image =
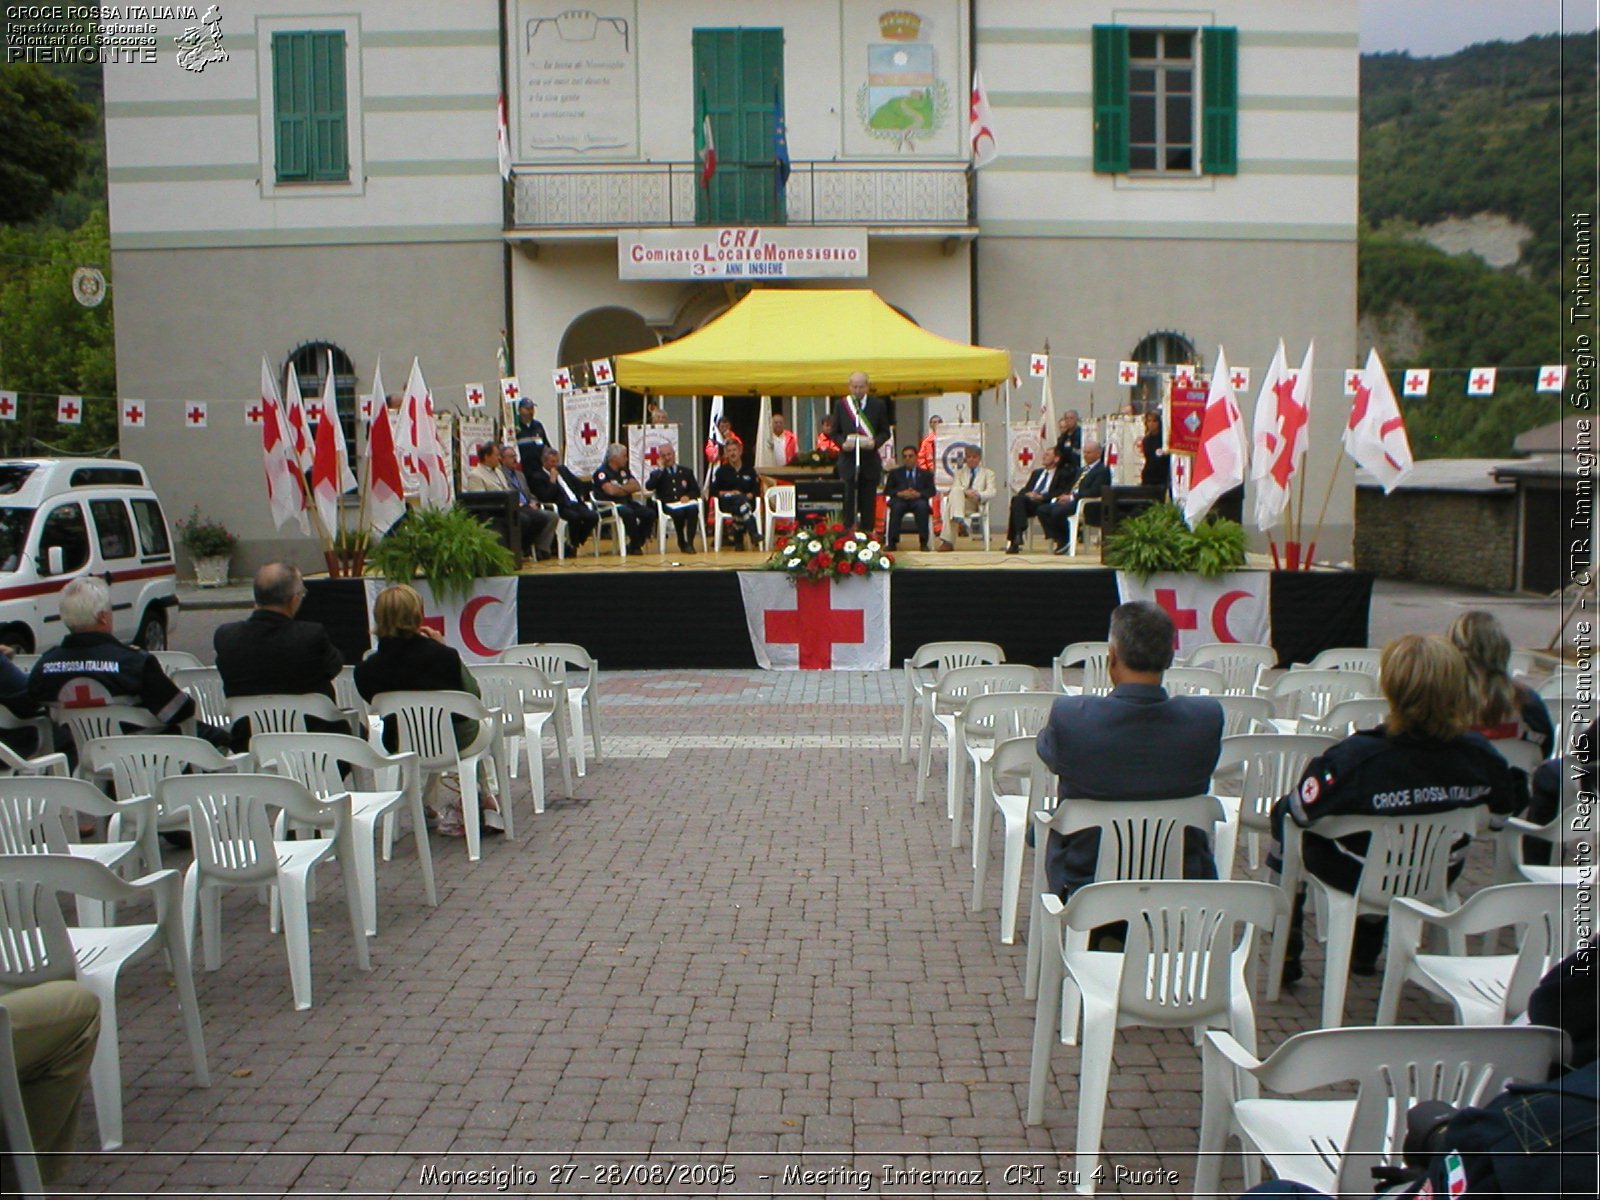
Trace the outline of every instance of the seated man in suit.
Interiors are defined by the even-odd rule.
[[[1041,458],[1041,467],[1034,471],[1022,490],[1011,498],[1005,552],[1009,554],[1017,554],[1027,530],[1028,521],[1046,505],[1070,493],[1071,489],[1070,473],[1060,467],[1057,449],[1053,446],[1044,448]]]
[[[598,525],[599,516],[586,501],[591,487],[560,462],[560,453],[554,447],[545,447],[540,465],[530,468],[533,472],[528,478],[530,492],[541,503],[554,506],[558,517],[567,524],[568,552],[573,554],[593,534]]]
[[[628,553],[641,553],[647,538],[654,532],[656,517],[655,507],[645,501],[642,486],[629,470],[627,448],[619,443],[613,443],[608,446],[605,462],[593,474],[594,493],[597,499],[615,504],[626,533]]]
[[[1071,548],[1069,540],[1069,519],[1077,512],[1080,502],[1085,499],[1098,499],[1103,488],[1112,483],[1112,477],[1108,466],[1103,462],[1101,446],[1092,440],[1086,440],[1083,445],[1084,466],[1070,493],[1042,507],[1038,513],[1041,524],[1052,541],[1057,544],[1056,554],[1068,554]],[[1085,520],[1094,526],[1099,524],[1098,505],[1085,514]]]
[[[997,484],[993,471],[981,464],[981,451],[977,446],[967,445],[964,451],[964,466],[953,472],[951,485],[945,495],[943,514],[945,522],[940,545],[940,550],[953,550],[954,536],[957,531],[965,535],[967,523],[973,519],[987,520],[986,503],[997,494]]]
[[[483,442],[477,448],[478,461],[468,474],[465,491],[473,492],[512,491],[518,498],[517,515],[524,547],[533,547],[539,560],[553,557],[556,521],[553,515],[538,508],[525,488],[520,474],[503,468],[500,446],[493,442]]]
[[[926,551],[930,548],[931,499],[936,492],[932,472],[919,466],[918,451],[908,444],[901,450],[901,465],[889,473],[885,480],[884,491],[888,498],[885,546],[892,553],[897,547],[904,516],[908,513],[913,515],[921,550]]]
[[[1110,620],[1108,670],[1114,687],[1108,695],[1066,695],[1054,703],[1048,723],[1036,738],[1039,758],[1058,775],[1061,798],[1112,801],[1181,799],[1206,793],[1220,753],[1224,716],[1218,701],[1206,696],[1168,696],[1160,683],[1174,656],[1175,628],[1163,609],[1145,600],[1117,606]],[[1093,880],[1099,845],[1099,832],[1086,831],[1063,838],[1052,831],[1046,853],[1048,887],[1063,898]],[[1201,830],[1185,830],[1184,877],[1214,880],[1217,873],[1207,837]]]
[[[660,446],[660,466],[650,474],[646,482],[646,487],[662,505],[673,521],[681,553],[694,554],[700,493],[700,487],[691,470],[677,463],[675,449],[670,443]]]

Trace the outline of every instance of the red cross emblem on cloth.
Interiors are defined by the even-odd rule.
[[[797,608],[793,610],[770,610],[764,614],[766,641],[776,644],[797,644],[799,648],[799,668],[804,669],[832,669],[832,647],[837,644],[862,644],[865,640],[865,617],[862,610],[834,610],[831,606],[831,582],[826,580],[797,580],[796,585]]]

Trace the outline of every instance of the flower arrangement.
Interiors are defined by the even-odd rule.
[[[239,540],[221,521],[203,515],[196,505],[187,518],[175,521],[179,541],[193,559],[230,556]]]
[[[774,552],[764,565],[767,570],[782,571],[794,577],[812,580],[840,579],[893,570],[894,558],[870,534],[847,533],[843,525],[819,522],[813,525],[800,527],[792,536],[778,538]]]
[[[834,465],[837,461],[839,456],[838,451],[815,449],[801,453],[794,461],[792,465],[803,467],[825,467]]]

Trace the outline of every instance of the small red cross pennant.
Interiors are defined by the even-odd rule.
[[[1030,354],[1030,364],[1029,369],[1031,377],[1043,377],[1048,374],[1049,362],[1049,356],[1041,353]]]
[[[318,401],[311,401],[306,403],[305,407],[306,417],[309,422],[315,423],[319,423],[323,420],[325,409],[323,405]]]
[[[1139,365],[1136,361],[1119,361],[1118,376],[1118,383],[1124,386],[1132,386],[1137,383],[1139,371]]]
[[[1431,373],[1429,369],[1414,369],[1406,370],[1403,380],[1403,394],[1408,397],[1421,397],[1428,395]]]
[[[483,384],[479,383],[469,383],[464,385],[465,399],[469,409],[479,409],[486,406],[486,397]]]
[[[1235,390],[1247,390],[1250,386],[1251,375],[1248,367],[1236,366],[1231,368],[1230,375],[1230,383]]]
[[[510,405],[514,406],[523,398],[518,377],[514,376],[507,376],[500,379],[501,394],[504,402]]]
[[[190,402],[185,408],[185,423],[188,428],[206,428],[208,423],[208,404],[204,402]]]
[[[1191,364],[1177,364],[1174,368],[1174,386],[1193,387],[1196,368]]]
[[[613,369],[609,359],[600,359],[591,363],[591,370],[595,384],[604,386],[613,383]]]
[[[124,399],[121,404],[121,422],[124,427],[143,428],[146,423],[146,406],[138,400]]]
[[[374,400],[373,396],[369,395],[364,395],[360,397],[360,411],[361,415],[364,420],[370,420],[373,412]]]
[[[264,422],[269,401],[262,399],[251,405],[245,411],[246,422],[250,425],[260,425]]]
[[[1484,397],[1494,395],[1497,369],[1492,367],[1474,368],[1469,372],[1466,391],[1468,395]]]
[[[1566,371],[1565,365],[1557,364],[1542,366],[1539,371],[1536,386],[1537,391],[1543,393],[1559,393],[1563,390]]]
[[[1344,373],[1344,394],[1351,397],[1355,396],[1358,388],[1362,382],[1363,372],[1359,369],[1347,369]]]
[[[58,423],[67,424],[82,424],[83,401],[81,396],[63,395],[58,397]]]
[[[571,390],[572,384],[570,372],[563,368],[558,368],[552,371],[552,380],[554,388],[559,392],[565,392]]]
[[[17,420],[18,393],[14,391],[0,391],[0,420]]]
[[[1080,357],[1077,361],[1076,377],[1080,383],[1091,383],[1095,381],[1096,375],[1096,359]]]

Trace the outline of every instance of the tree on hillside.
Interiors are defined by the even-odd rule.
[[[78,99],[72,85],[52,76],[37,64],[10,64],[0,70],[0,223],[15,224],[33,220],[49,212],[55,196],[72,189],[86,158],[82,142],[95,111]]]

